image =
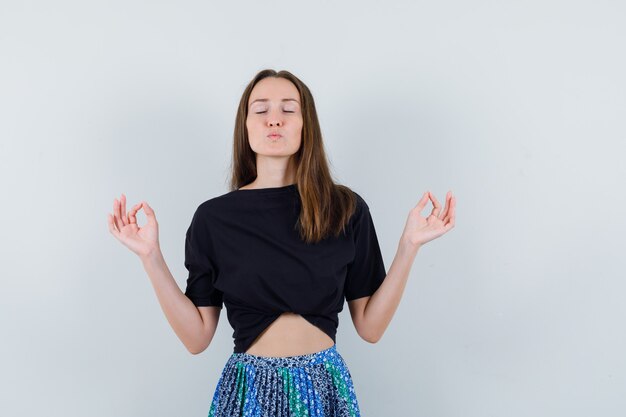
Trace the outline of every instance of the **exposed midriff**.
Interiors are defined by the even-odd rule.
[[[258,336],[252,343],[246,353],[258,356],[275,357],[280,357],[302,355],[318,352],[333,346],[334,342],[327,334],[300,315],[295,313],[284,312]]]

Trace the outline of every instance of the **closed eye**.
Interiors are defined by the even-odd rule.
[[[255,114],[260,114],[265,113],[268,111],[264,111],[260,112],[256,112]],[[284,111],[287,113],[296,113],[293,111]]]

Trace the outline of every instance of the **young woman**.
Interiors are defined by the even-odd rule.
[[[230,191],[199,204],[186,234],[185,265],[189,272],[184,294],[178,287],[161,254],[155,212],[144,200],[127,212],[125,195],[115,200],[108,220],[110,232],[142,260],[166,317],[177,335],[191,353],[197,354],[205,350],[213,339],[222,307],[226,306],[228,320],[233,328],[234,350],[223,369],[213,395],[209,416],[360,416],[359,407],[350,372],[336,345],[338,314],[347,300],[353,324],[359,336],[372,344],[380,340],[399,303],[415,256],[422,245],[442,235],[454,227],[455,197],[448,191],[445,210],[429,191],[409,213],[391,268],[386,271],[368,205],[361,196],[347,187],[335,183],[330,175],[313,98],[307,86],[288,71],[265,70],[258,73],[243,92],[236,118]],[[148,223],[139,228],[135,214],[143,207]],[[430,215],[424,219],[420,213],[430,199],[434,207]]]

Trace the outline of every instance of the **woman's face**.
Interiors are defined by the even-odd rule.
[[[292,82],[283,78],[267,77],[256,84],[252,91],[248,101],[248,112],[246,124],[250,146],[256,154],[270,156],[289,156],[296,153],[300,147],[303,122],[299,92]],[[277,133],[281,136],[269,136],[273,133]]]

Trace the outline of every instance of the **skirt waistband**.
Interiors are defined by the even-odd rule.
[[[243,352],[232,354],[228,362],[237,362],[247,364],[251,364],[255,366],[274,367],[300,367],[314,365],[324,363],[335,363],[342,360],[335,343],[333,346],[318,352],[308,354],[282,357],[273,357],[259,356]]]

